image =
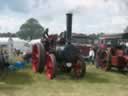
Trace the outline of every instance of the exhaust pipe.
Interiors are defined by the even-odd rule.
[[[72,13],[68,13],[66,14],[67,18],[67,23],[66,21],[67,25],[66,23],[67,27],[66,25],[67,28],[66,33],[66,42],[71,43],[72,33]]]

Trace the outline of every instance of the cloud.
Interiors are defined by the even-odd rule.
[[[31,0],[1,0],[0,3],[0,7],[1,5],[0,9],[8,8],[13,11],[20,12],[28,12],[30,8],[28,7],[30,7],[29,4]]]
[[[73,31],[75,32],[88,33],[107,32],[111,33],[111,32],[115,33],[119,32],[123,32],[123,30],[128,24],[128,15],[127,10],[128,0],[1,0],[0,3],[0,8],[1,12],[0,17],[0,31],[5,32],[9,31],[10,32],[17,32],[21,24],[25,22],[28,18],[33,17],[37,19],[44,27],[49,27],[51,33],[58,33],[64,31],[66,26],[66,18],[65,14],[68,12],[72,12],[73,14]]]
[[[7,8],[5,8],[5,9],[1,11],[0,18],[0,32],[13,32],[13,33],[18,31],[20,26],[21,26],[21,24],[25,22],[25,20],[29,18],[28,16],[20,13],[14,12]]]

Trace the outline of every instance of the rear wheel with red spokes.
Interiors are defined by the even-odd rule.
[[[56,59],[54,55],[55,54],[49,54],[47,55],[46,64],[46,75],[48,79],[49,80],[53,79],[56,75],[56,66],[57,68],[56,63]]]
[[[43,72],[45,63],[45,50],[43,45],[38,43],[39,44],[34,44],[32,47],[32,70],[35,72],[39,72],[39,73]]]

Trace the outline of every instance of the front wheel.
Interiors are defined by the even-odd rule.
[[[83,78],[85,76],[86,70],[86,65],[83,58],[81,56],[80,59],[79,57],[73,65],[72,72],[73,77],[78,78]]]
[[[57,68],[56,63],[56,59],[54,54],[47,54],[46,61],[46,75],[48,79],[49,80],[53,79],[56,75],[56,70]]]

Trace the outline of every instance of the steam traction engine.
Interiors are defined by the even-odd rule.
[[[116,67],[119,71],[123,71],[124,69],[128,69],[128,54],[126,51],[125,53],[126,46],[124,45],[120,45],[120,44],[124,39],[122,36],[125,34],[117,34],[113,35],[106,35],[101,37],[101,42],[102,40],[101,44],[105,45],[103,46],[105,47],[101,46],[99,54],[98,54],[100,58],[99,57],[100,62],[102,62],[100,65],[100,67],[106,71],[110,70],[112,67]],[[127,39],[126,37],[126,39],[125,42]],[[100,55],[101,53],[101,57]]]
[[[61,71],[71,72],[72,76],[77,78],[81,78],[84,77],[86,69],[86,64],[85,64],[83,59],[80,53],[80,50],[74,46],[71,42],[72,28],[72,15],[73,14],[69,13],[65,16],[67,16],[67,30],[65,35],[63,39],[63,37],[59,37],[55,35],[48,35],[48,28],[44,34],[43,39],[42,37],[41,43],[35,44],[33,45],[32,56],[32,68],[34,72],[37,72],[42,73],[45,68],[47,78],[50,79],[54,79],[52,78],[56,77],[57,73]]]

